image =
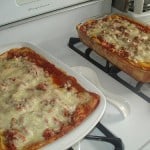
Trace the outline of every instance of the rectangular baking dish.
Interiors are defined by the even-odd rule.
[[[132,59],[128,59],[125,55],[126,53],[122,54],[124,55],[120,54],[123,52],[121,50],[117,52],[113,46],[111,45],[113,44],[106,41],[97,39],[100,38],[97,36],[101,36],[101,32],[99,35],[94,35],[90,37],[85,31],[88,25],[93,23],[90,23],[99,20],[106,20],[107,23],[107,18],[111,17],[113,21],[117,16],[120,20],[120,21],[124,20],[128,22],[131,24],[136,25],[138,29],[141,32],[146,32],[149,41],[150,42],[150,31],[150,27],[142,24],[128,17],[116,14],[113,14],[113,15],[102,17],[104,18],[96,19],[92,19],[92,18],[82,23],[78,24],[76,28],[81,41],[86,45],[89,47],[99,55],[103,57],[109,61],[114,65],[116,66],[121,70],[125,72],[135,79],[136,80],[145,83],[147,82],[148,84],[150,81],[150,60],[149,60],[145,63],[141,62],[141,63],[133,61]],[[148,53],[147,54],[150,58],[150,43],[149,43],[149,45],[147,41],[147,47],[148,47],[147,51]],[[112,29],[107,28],[104,30],[110,30]],[[114,45],[117,46],[117,45],[118,44]],[[108,35],[103,35],[106,36]]]
[[[100,95],[100,102],[97,107],[90,116],[77,127],[71,131],[67,134],[60,138],[54,142],[40,149],[45,150],[53,149],[57,150],[62,149],[66,149],[70,147],[79,141],[92,130],[95,126],[100,120],[104,113],[106,106],[106,101],[105,97],[102,92],[98,89],[86,79],[75,72],[68,66],[66,65],[56,58],[42,49],[35,46],[30,43],[20,42],[16,43],[10,44],[3,46],[1,46],[0,49],[0,54],[4,53],[13,48],[16,48],[27,47],[31,49],[37,53],[38,54],[42,56],[49,61],[55,65],[59,68],[64,71],[69,75],[74,76],[81,85],[85,88],[90,91],[92,91]]]

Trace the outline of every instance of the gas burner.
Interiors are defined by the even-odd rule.
[[[90,56],[93,51],[93,50],[87,47],[85,48],[83,43],[81,42],[79,38],[73,37],[72,36],[69,40],[68,46],[73,50],[89,61],[100,69],[104,71],[104,72],[108,74],[113,78],[118,81],[126,87],[148,102],[149,104],[150,102],[150,97],[149,93],[150,85],[149,83],[144,83],[135,81],[135,80],[123,72],[118,68],[110,63],[108,60],[104,60],[104,64],[101,63],[94,59]],[[78,49],[78,44],[82,44],[82,46],[79,48]],[[99,56],[98,56],[99,58],[101,57]],[[82,47],[83,46],[83,49]]]
[[[99,136],[91,134],[88,135],[84,137],[85,140],[89,140],[100,141],[106,142],[112,144],[114,146],[114,150],[124,150],[124,146],[121,139],[115,136],[103,125],[99,122],[96,126],[96,128],[104,134],[104,136]],[[67,150],[74,150],[72,147]]]

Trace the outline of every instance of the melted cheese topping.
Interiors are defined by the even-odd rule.
[[[90,37],[97,37],[101,36],[104,40],[113,45],[117,51],[123,50],[127,52],[128,52],[129,55],[128,58],[136,62],[143,62],[150,63],[150,32],[148,33],[143,32],[142,30],[138,29],[136,25],[126,20],[120,20],[120,18],[113,18],[113,20],[110,16],[109,19],[106,21],[102,20],[98,20],[98,22],[88,29],[87,34]]]
[[[5,60],[7,59],[0,59],[0,120],[0,130],[7,130],[7,129],[11,130],[13,129],[19,131],[19,135],[13,141],[18,150],[27,144],[35,142],[44,139],[43,135],[44,129],[49,129],[55,132],[59,132],[61,125],[65,124],[69,124],[71,120],[71,116],[77,108],[78,104],[85,103],[90,99],[90,95],[86,92],[82,94],[82,102],[80,97],[77,93],[76,89],[72,88],[70,90],[66,90],[68,86],[71,86],[67,80],[63,88],[53,83],[52,77],[47,75],[47,73],[41,68],[21,57],[18,58],[11,59]],[[65,115],[66,111],[69,115]]]

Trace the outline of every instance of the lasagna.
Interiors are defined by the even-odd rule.
[[[90,47],[100,55],[104,57],[119,68],[127,73],[133,77],[137,80],[143,82],[150,82],[150,31],[150,27],[142,24],[128,17],[120,15],[114,14],[98,19],[90,19],[84,22],[77,25],[77,30],[80,38],[83,43]],[[134,73],[133,71],[134,68]]]
[[[48,61],[40,55],[31,49],[26,47],[20,48],[15,48],[8,51],[0,55],[0,123],[0,150],[34,150],[44,146],[56,140],[66,134],[77,126],[88,116],[92,113],[99,103],[101,97],[96,94],[88,91],[83,88],[77,81],[73,76],[70,76],[52,63]]]

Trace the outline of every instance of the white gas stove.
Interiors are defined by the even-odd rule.
[[[89,68],[93,70],[97,75],[98,79],[101,83],[103,88],[105,91],[107,96],[121,100],[121,104],[113,104],[108,100],[106,110],[103,117],[100,122],[87,137],[69,149],[80,150],[100,150],[98,149],[107,150],[111,150],[115,149],[122,150],[122,149],[129,150],[150,150],[150,133],[149,135],[150,119],[149,115],[150,113],[150,98],[145,99],[123,85],[105,72],[100,69],[88,60],[84,58],[80,55],[71,49],[68,45],[69,39],[72,37],[76,39],[78,36],[75,27],[76,25],[87,18],[95,16],[102,16],[111,13],[111,0],[92,0],[94,1],[89,1],[76,5],[43,14],[16,22],[1,26],[0,29],[0,45],[5,45],[5,44],[23,41],[24,42],[29,42],[41,48],[62,61],[63,62],[73,68],[80,69],[81,74],[86,77],[88,73],[80,68],[85,68],[85,70]],[[142,90],[150,97],[150,85],[148,84],[143,86]],[[121,72],[121,76],[124,76],[130,83],[135,84],[135,81],[126,75]],[[101,62],[105,61],[103,59],[92,53],[92,58]],[[77,43],[77,47],[81,49],[85,47],[81,43]],[[93,137],[90,136],[93,135],[98,140],[93,140]],[[91,73],[91,80],[93,77]],[[95,81],[90,81],[93,82],[95,85]],[[101,131],[98,131],[100,127]],[[102,142],[107,141],[109,142]]]

